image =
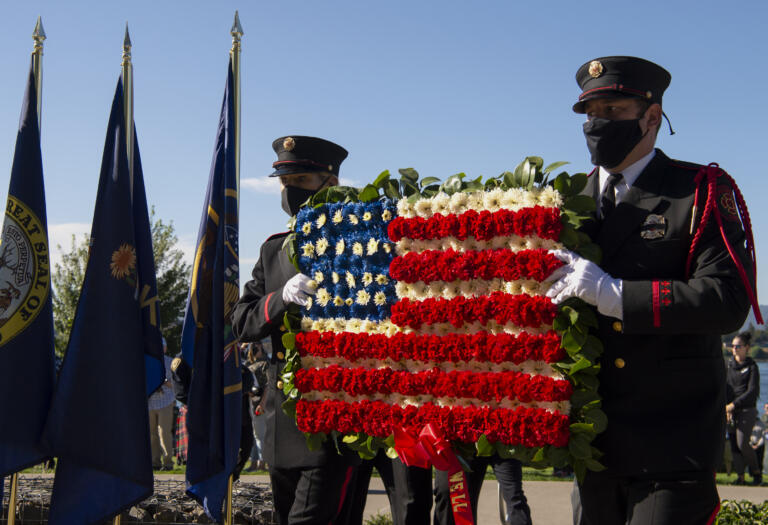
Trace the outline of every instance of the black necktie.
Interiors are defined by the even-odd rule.
[[[610,174],[607,182],[601,196],[601,217],[604,219],[615,209],[616,205],[615,186],[622,179],[623,175],[619,173],[614,174]]]

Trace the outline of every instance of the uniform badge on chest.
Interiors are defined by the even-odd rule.
[[[666,228],[667,226],[665,217],[657,214],[650,214],[645,220],[640,229],[640,234],[643,239],[650,240],[663,238],[666,232]]]

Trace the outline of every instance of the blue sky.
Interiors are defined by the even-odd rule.
[[[110,104],[120,69],[124,24],[130,23],[135,77],[135,115],[149,200],[161,218],[173,221],[184,249],[191,254],[200,218],[225,78],[233,13],[238,8],[244,30],[242,62],[242,116],[241,280],[247,279],[263,239],[283,229],[287,218],[280,208],[278,189],[266,177],[275,158],[270,144],[277,136],[306,134],[331,139],[351,151],[342,168],[342,182],[362,184],[382,171],[414,166],[424,176],[446,177],[456,172],[492,176],[514,167],[525,155],[542,155],[546,161],[570,160],[569,172],[590,170],[581,127],[582,117],[569,109],[579,93],[573,74],[583,62],[602,55],[627,54],[654,60],[673,73],[663,104],[677,134],[671,138],[665,125],[657,143],[670,157],[703,163],[719,162],[738,182],[747,199],[757,240],[761,303],[768,303],[768,207],[764,205],[767,106],[762,93],[768,77],[764,63],[768,48],[763,29],[768,9],[766,2],[648,1],[642,3],[539,1],[326,1],[258,2],[147,1],[121,2],[71,0],[6,2],[0,7],[0,166],[0,191],[6,191],[36,16],[41,15],[48,38],[45,43],[42,141],[51,242],[69,247],[69,234],[89,231]]]

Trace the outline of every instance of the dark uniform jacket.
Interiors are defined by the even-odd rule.
[[[604,409],[608,417],[608,429],[596,438],[595,445],[606,454],[603,460],[613,474],[630,475],[692,471],[714,471],[721,458],[725,430],[725,372],[720,335],[738,330],[746,318],[749,303],[745,288],[723,242],[713,216],[694,254],[689,279],[685,275],[686,260],[692,243],[691,218],[695,192],[694,178],[700,166],[671,160],[660,149],[607,220],[591,220],[583,228],[603,250],[602,268],[614,277],[623,279],[623,322],[601,315],[599,333],[605,347],[599,377]],[[751,264],[746,254],[743,230],[732,206],[720,208],[729,240],[752,280]],[[599,182],[596,169],[583,192],[599,201]],[[703,184],[699,204],[702,209],[706,194]],[[703,209],[697,211],[698,222]]]
[[[259,259],[252,272],[253,279],[245,285],[244,291],[233,312],[233,330],[241,342],[256,342],[265,337],[270,337],[272,342],[272,354],[267,372],[268,378],[262,403],[266,420],[266,428],[263,451],[265,460],[272,468],[306,468],[317,467],[341,461],[332,442],[328,440],[319,451],[311,451],[307,448],[305,435],[298,430],[294,418],[285,414],[281,407],[286,398],[278,384],[280,374],[285,363],[285,349],[282,344],[282,336],[285,332],[283,321],[287,306],[282,297],[283,286],[297,271],[281,248],[287,232],[272,236],[262,245]]]

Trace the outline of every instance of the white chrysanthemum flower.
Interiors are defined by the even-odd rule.
[[[322,283],[324,279],[324,275],[322,272],[318,271],[316,272],[315,272],[313,277],[316,283]]]
[[[327,219],[326,215],[323,213],[321,214],[320,214],[316,220],[316,225],[318,229],[323,227],[325,224]]]
[[[337,318],[332,320],[333,329],[337,332],[341,332],[346,331],[346,320],[342,318]]]
[[[362,282],[364,286],[369,286],[373,281],[373,277],[372,273],[368,272],[365,272],[362,277]]]
[[[466,297],[472,297],[476,295],[476,288],[475,284],[473,280],[468,280],[464,281],[459,281],[459,289],[460,293]]]
[[[353,298],[349,297],[344,301],[346,305],[347,306],[351,306],[355,303],[354,302]]]
[[[427,287],[423,281],[417,281],[410,284],[410,292],[413,297],[418,300],[423,300],[427,295]]]
[[[333,284],[338,284],[338,283],[340,279],[338,273],[334,272],[332,272],[332,280]]]
[[[336,244],[335,247],[335,251],[336,255],[340,255],[344,253],[345,247],[345,243],[344,239],[340,239]]]
[[[314,253],[315,249],[313,244],[311,243],[305,243],[302,247],[303,256],[308,257],[314,257]]]
[[[405,199],[400,199],[397,204],[398,215],[407,218],[411,218],[413,215],[413,210],[411,204]]]
[[[508,238],[503,236],[499,236],[497,237],[493,237],[490,241],[489,249],[506,249],[508,246]]]
[[[324,236],[316,241],[315,249],[317,254],[320,256],[324,255],[327,249],[329,244],[327,239]]]
[[[400,281],[398,281],[395,286],[395,292],[397,296],[397,297],[401,298],[406,297],[408,292],[408,288],[409,288],[407,283]]]
[[[320,320],[314,320],[314,321],[310,318],[303,318],[301,323],[303,331],[321,331],[325,324]]]
[[[355,288],[356,286],[356,281],[354,276],[351,272],[347,271],[345,277],[346,282],[348,287],[351,288]]]
[[[484,198],[483,192],[473,192],[468,194],[467,209],[471,209],[479,212],[483,209],[484,205]]]
[[[418,199],[414,205],[414,211],[416,215],[423,218],[427,218],[431,216],[432,212],[432,204],[430,199]]]
[[[451,195],[450,200],[448,207],[450,213],[457,214],[461,214],[467,210],[468,200],[468,194],[464,192],[458,192]]]
[[[382,306],[386,304],[387,300],[386,294],[384,292],[380,291],[375,293],[374,298],[374,304],[378,306]]]
[[[383,221],[390,221],[392,218],[392,214],[389,209],[385,209],[382,213],[382,215],[381,216]]]
[[[383,247],[384,252],[388,254],[391,253],[391,244],[386,242],[382,244],[382,249]]]
[[[325,307],[329,301],[331,297],[329,292],[324,288],[319,288],[316,293],[317,302],[321,307]]]
[[[384,330],[382,333],[386,334],[388,337],[392,337],[397,334],[401,332],[401,328],[396,325],[390,322],[388,322],[385,326]],[[374,298],[375,302],[376,298]]]
[[[373,255],[378,251],[378,247],[379,241],[374,238],[370,238],[367,244],[367,255]]]
[[[342,306],[344,303],[344,301],[339,295],[335,296],[333,302],[335,306]]]
[[[359,221],[357,216],[353,214],[349,214],[348,218],[350,223],[354,225],[356,225],[360,222]]]
[[[311,232],[312,226],[310,222],[306,222],[302,225],[301,230],[304,235],[309,235]]]
[[[523,199],[522,203],[524,207],[530,207],[534,206],[538,204],[538,197],[532,192],[524,192]]]
[[[444,299],[452,299],[457,297],[460,293],[458,282],[452,282],[450,283],[446,283],[443,294]]]
[[[305,308],[306,310],[310,310],[313,304],[313,298],[312,296],[308,296],[305,304]]]
[[[355,242],[352,247],[352,251],[354,255],[359,256],[363,256],[364,252],[364,250],[363,245],[359,242]]]
[[[491,212],[495,212],[500,210],[502,206],[503,190],[496,188],[492,190],[484,193],[483,198],[483,202],[485,209]]]
[[[336,224],[342,223],[343,219],[343,215],[341,209],[337,209],[332,218],[332,222]]]
[[[370,294],[367,291],[363,290],[359,290],[357,293],[356,298],[356,302],[362,306],[366,306],[369,302],[371,298]]]
[[[411,251],[412,243],[411,239],[404,238],[396,243],[396,254],[400,256]]]
[[[464,251],[469,251],[482,250],[484,243],[481,241],[479,241],[473,237],[469,237],[462,243]]]
[[[515,211],[519,210],[523,205],[523,201],[525,192],[519,188],[514,188],[504,192],[504,194],[502,197],[502,208],[509,209]]]
[[[505,281],[505,287],[504,291],[509,294],[520,294],[522,291],[522,287],[518,281]]]
[[[354,318],[348,320],[347,325],[347,330],[350,332],[356,333],[360,333],[360,331],[362,324],[361,320]]]
[[[446,323],[441,323],[433,325],[433,334],[439,336],[443,336],[447,335],[453,331],[453,326]]]
[[[370,221],[372,217],[372,214],[369,212],[367,211],[363,213],[362,217],[363,221]]]
[[[563,203],[563,200],[561,195],[558,191],[551,187],[546,187],[541,193],[539,197],[539,201],[542,206],[549,207],[561,207]]]
[[[527,241],[523,238],[516,236],[514,236],[509,238],[509,246],[511,250],[516,251],[524,250],[527,245]]]
[[[451,197],[442,192],[436,195],[432,198],[431,209],[433,214],[438,214],[446,215],[450,213],[450,207]]]
[[[386,285],[389,281],[389,279],[383,274],[378,274],[375,279],[377,284],[382,285]]]
[[[426,297],[431,298],[437,298],[442,297],[443,287],[444,289],[444,283],[441,281],[433,281],[428,284],[425,283],[425,293]]]

